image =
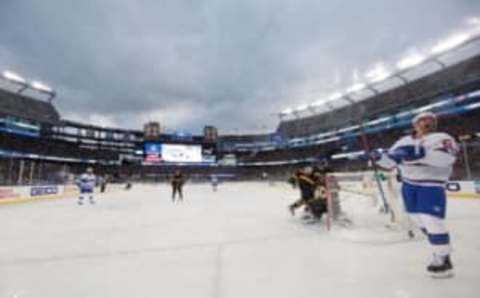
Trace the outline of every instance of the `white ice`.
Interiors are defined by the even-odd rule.
[[[273,298],[332,297],[405,298],[480,297],[480,200],[449,200],[449,222],[455,251],[453,257],[456,276],[452,279],[436,280],[426,276],[425,269],[430,254],[425,241],[384,242],[380,241],[353,241],[348,237],[342,237],[341,228],[328,233],[322,225],[315,226],[302,224],[298,218],[289,216],[286,206],[297,197],[297,190],[278,184],[274,186],[260,183],[229,183],[220,185],[218,192],[212,192],[210,185],[185,185],[185,202],[172,205],[168,185],[146,186],[135,185],[131,191],[118,191],[97,196],[97,204],[78,206],[75,198],[38,202],[25,204],[0,206],[0,297],[26,298],[31,297],[82,297],[144,297]],[[386,233],[379,230],[372,229],[371,233]],[[354,228],[349,230],[350,235],[356,233]]]

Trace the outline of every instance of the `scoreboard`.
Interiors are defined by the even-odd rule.
[[[207,148],[202,148],[202,144],[172,144],[156,142],[144,142],[144,162],[152,164],[161,163],[210,163],[216,161],[211,151]]]

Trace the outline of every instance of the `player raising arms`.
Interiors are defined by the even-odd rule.
[[[427,236],[433,252],[433,258],[426,270],[435,277],[446,277],[451,276],[453,267],[450,258],[451,250],[449,233],[445,224],[446,210],[446,197],[445,186],[451,174],[458,150],[458,146],[452,136],[445,133],[437,132],[437,120],[435,114],[428,112],[418,114],[413,120],[414,134],[400,138],[387,152],[377,156],[379,166],[392,169],[398,167],[402,175],[402,195],[406,210],[412,220]]]

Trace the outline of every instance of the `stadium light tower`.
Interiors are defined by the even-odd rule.
[[[383,65],[384,64],[379,64],[374,68],[367,72],[365,76],[369,79],[370,83],[378,83],[385,80],[386,79],[391,75],[385,68]]]
[[[337,92],[329,96],[327,102],[331,102],[342,99],[346,100],[350,103],[353,103],[353,99],[352,101],[350,97],[349,98],[347,93]]]
[[[289,115],[293,113],[291,112],[293,112],[291,108],[288,108],[283,111],[282,112],[283,115]]]
[[[2,77],[6,80],[12,83],[17,84],[21,86],[21,88],[17,90],[17,93],[20,94],[26,89],[28,88],[28,85],[25,79],[19,75],[13,72],[7,70],[2,73]]]
[[[329,102],[339,100],[344,100],[352,104],[356,101],[351,97],[356,93],[363,90],[370,90],[376,95],[380,93],[376,87],[378,83],[394,78],[398,78],[405,86],[411,82],[407,79],[406,74],[420,66],[429,63],[435,63],[439,65],[441,69],[445,69],[448,63],[444,62],[442,58],[446,55],[475,42],[480,41],[480,17],[475,17],[467,20],[468,24],[476,27],[469,31],[454,35],[437,44],[425,55],[416,50],[411,51],[408,55],[398,61],[395,69],[386,70],[383,64],[380,64],[365,74],[366,80],[361,83],[357,70],[354,71],[354,85],[352,86],[343,93],[336,93],[328,98],[315,102],[310,105],[310,111],[314,107],[327,105],[330,110],[334,110],[336,108]],[[295,117],[299,117],[302,109],[292,109],[287,113],[282,112],[281,115],[285,116],[291,114],[295,115]],[[305,109],[309,109],[308,105]]]
[[[312,102],[312,106],[315,107],[320,107],[324,105],[330,110],[333,110],[334,108],[330,102],[332,100],[328,99],[320,99],[313,103]]]
[[[341,97],[351,104],[353,104],[356,102],[352,99],[351,95],[360,91],[368,89],[370,90],[370,88],[364,83],[356,83],[351,87],[347,89],[345,94]]]
[[[56,95],[55,91],[50,87],[40,82],[36,81],[32,81],[30,85],[32,88],[42,93],[49,95],[48,101],[51,102]]]
[[[348,90],[347,88],[347,93],[355,93],[362,90],[363,89],[365,89],[366,85],[367,84],[361,83],[357,83],[351,87]]]
[[[281,120],[282,120],[286,117],[293,114],[293,112],[291,108],[288,108],[284,110],[278,114],[278,115],[280,119]]]
[[[451,37],[437,44],[431,49],[431,53],[435,55],[438,55],[446,52],[451,50],[468,41],[471,37],[470,35],[466,33],[461,33],[463,34],[458,34]]]
[[[298,106],[295,110],[299,112],[304,111],[308,109],[308,105],[304,104],[303,104],[299,106]]]
[[[418,65],[425,61],[426,58],[423,56],[419,54],[412,54],[400,60],[397,64],[397,68],[401,70],[406,70]]]
[[[299,106],[293,110],[293,114],[298,118],[300,118],[300,113],[308,110],[309,106],[307,105],[303,104]]]

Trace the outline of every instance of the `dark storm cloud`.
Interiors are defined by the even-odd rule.
[[[351,73],[355,68],[362,72],[378,61],[393,61],[411,47],[426,45],[447,35],[468,17],[480,14],[479,1],[435,0],[374,1],[258,0],[234,1],[221,0],[119,1],[4,0],[0,2],[0,68],[14,70],[28,77],[44,80],[58,90],[57,106],[65,117],[124,127],[137,128],[146,120],[158,120],[173,129],[189,129],[198,132],[204,124],[214,124],[224,131],[236,130],[247,131],[275,127],[277,121],[273,114],[288,106],[307,103],[316,97],[351,83]]]

